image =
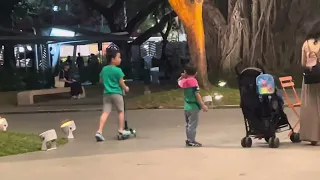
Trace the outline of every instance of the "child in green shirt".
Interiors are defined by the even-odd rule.
[[[186,130],[186,134],[187,138],[186,142],[186,146],[200,147],[203,145],[195,140],[196,134],[196,129],[198,125],[199,117],[199,113],[202,108],[204,112],[208,112],[208,108],[204,103],[199,92],[199,88],[198,83],[195,77],[197,73],[196,67],[195,67],[191,64],[187,64],[184,71],[181,76],[178,80],[178,85],[182,88],[184,89],[184,108],[185,112]]]
[[[125,124],[124,115],[124,110],[123,91],[129,92],[129,90],[124,81],[124,74],[120,68],[118,67],[121,63],[121,59],[119,50],[115,49],[108,49],[107,54],[107,58],[109,65],[105,66],[102,70],[100,74],[100,80],[104,85],[103,108],[103,112],[100,118],[100,123],[99,128],[95,136],[97,141],[103,141],[105,140],[102,134],[103,129],[107,119],[109,115],[112,110],[112,106],[114,105],[118,111],[119,125],[119,134],[124,135],[129,135],[132,133],[124,129]]]

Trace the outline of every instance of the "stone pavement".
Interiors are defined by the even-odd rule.
[[[255,141],[252,149],[245,149],[240,146],[240,140],[244,135],[244,125],[241,111],[237,109],[220,109],[201,114],[201,120],[198,131],[198,138],[205,146],[201,148],[184,148],[184,126],[182,110],[140,110],[127,112],[131,126],[137,129],[138,137],[124,141],[115,141],[116,127],[115,114],[112,114],[105,130],[106,141],[102,143],[96,143],[93,138],[99,116],[99,112],[91,112],[40,114],[16,115],[5,115],[9,122],[10,131],[17,131],[29,133],[39,133],[48,129],[55,128],[60,136],[59,121],[68,118],[75,120],[77,125],[75,135],[76,139],[55,151],[33,153],[22,155],[0,158],[0,169],[1,179],[10,180],[30,179],[63,180],[71,179],[84,180],[108,179],[115,180],[122,180],[127,179],[138,180],[151,179],[156,180],[171,179],[178,180],[182,179],[227,180],[262,180],[266,179],[281,180],[301,180],[314,180],[319,177],[320,154],[319,147],[313,147],[305,143],[301,144],[291,144],[287,136],[287,132],[278,134],[282,143],[279,149],[271,149],[262,141]],[[291,111],[287,110],[287,114],[290,120],[295,121],[295,117]]]

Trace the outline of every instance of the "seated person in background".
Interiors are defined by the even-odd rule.
[[[65,87],[70,87],[71,89],[71,94],[72,98],[77,99],[81,98],[83,93],[82,87],[80,83],[72,80],[70,76],[70,71],[69,73],[70,65],[67,63],[65,63],[62,70],[59,73],[59,79],[60,81],[65,82]]]

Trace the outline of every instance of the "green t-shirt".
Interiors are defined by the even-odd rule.
[[[195,94],[200,92],[198,87],[193,87],[191,88],[185,88],[184,91],[184,110],[188,111],[191,110],[200,110],[201,108],[200,104],[198,102]]]
[[[190,78],[184,78],[179,80],[178,83],[180,87],[184,89],[184,110],[188,111],[191,110],[200,110],[201,108],[201,107],[198,101],[197,102],[196,94],[199,93],[199,88],[197,80],[193,77],[188,77]]]
[[[119,67],[111,65],[107,65],[109,66],[105,66],[100,73],[100,77],[102,80],[104,87],[104,94],[110,95],[114,94],[118,94],[122,95],[122,93],[123,93],[119,83],[119,80],[125,76],[123,72]]]

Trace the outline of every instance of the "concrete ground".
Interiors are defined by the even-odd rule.
[[[0,169],[1,179],[8,180],[18,180],[22,179],[31,180],[45,179],[50,180],[65,180],[69,179],[86,180],[106,179],[115,180],[122,180],[127,179],[138,180],[151,179],[156,180],[170,179],[174,180],[187,179],[194,180],[198,178],[208,180],[262,180],[266,179],[281,180],[296,180],[304,178],[304,180],[316,180],[319,174],[320,158],[319,147],[311,147],[308,143],[292,144],[287,136],[288,132],[279,134],[281,145],[279,149],[270,149],[264,141],[255,140],[252,149],[245,149],[241,147],[240,142],[245,133],[241,110],[237,109],[211,110],[207,113],[201,113],[201,120],[198,130],[198,140],[204,144],[204,148],[184,148],[185,139],[183,114],[183,110],[151,110],[129,111],[128,115],[131,126],[137,129],[138,137],[123,141],[115,141],[116,129],[115,113],[111,116],[104,133],[106,141],[102,143],[97,143],[93,140],[99,117],[99,112],[88,112],[49,114],[7,115],[6,117],[9,123],[9,130],[31,133],[40,133],[51,128],[55,128],[60,136],[62,135],[59,126],[60,121],[68,118],[76,121],[77,128],[75,135],[76,139],[55,151],[39,152],[22,155],[0,158]],[[288,109],[287,114],[290,120],[295,121],[297,117]]]

